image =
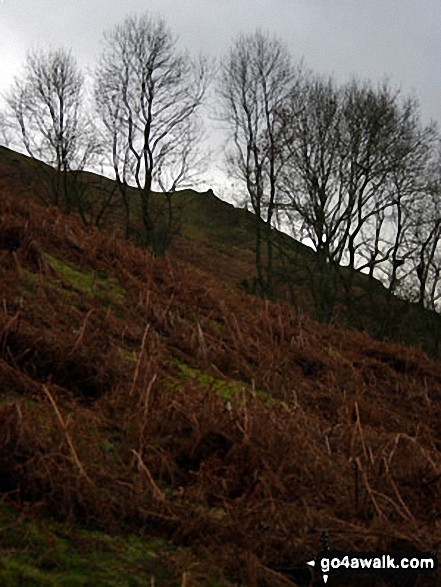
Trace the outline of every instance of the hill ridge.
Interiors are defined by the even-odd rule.
[[[415,346],[438,358],[441,348],[441,317],[435,312],[423,309],[420,305],[398,299],[378,280],[343,266],[323,264],[311,248],[273,227],[271,234],[274,260],[271,298],[275,301],[288,301],[299,311],[321,321],[337,323],[349,328],[365,331],[377,339],[387,339]],[[247,210],[237,208],[217,197],[212,191],[203,192],[187,189],[176,192],[171,199],[158,192],[152,192],[152,209],[158,237],[174,258],[204,269],[212,274],[219,273],[218,278],[230,287],[252,293],[256,292],[255,233],[255,216]],[[23,197],[45,198],[55,171],[43,163],[0,146],[0,180],[6,188]],[[123,213],[117,199],[117,184],[109,178],[90,172],[80,172],[80,184],[86,196],[82,218],[90,224],[98,223],[109,230],[123,235]],[[131,242],[138,244],[142,241],[138,219],[140,212],[136,188],[128,187],[128,195],[132,203]],[[173,201],[173,223],[171,228],[163,224],[169,202]]]

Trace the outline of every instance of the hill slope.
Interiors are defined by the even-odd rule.
[[[143,585],[309,585],[309,572],[304,563],[316,555],[322,530],[328,530],[334,550],[432,550],[441,540],[441,444],[440,431],[441,367],[416,350],[373,341],[366,335],[321,325],[295,312],[291,306],[263,301],[234,289],[218,271],[209,273],[176,256],[156,260],[146,252],[95,228],[84,228],[76,217],[64,217],[57,208],[41,206],[28,195],[18,195],[3,177],[0,194],[0,511],[6,532],[1,534],[0,583],[7,585]]]
[[[311,249],[285,234],[274,229],[272,233],[274,263],[271,299],[275,301],[288,301],[299,311],[320,320],[367,332],[376,339],[407,343],[422,349],[431,356],[439,357],[441,348],[441,315],[394,297],[377,279],[371,279],[366,275],[337,265],[331,266],[322,263]],[[235,208],[215,196],[211,191],[202,194],[192,190],[184,190],[174,194],[170,201],[163,194],[153,193],[151,204],[159,241],[173,237],[169,251],[173,258],[207,271],[211,276],[237,291],[254,292],[256,277],[254,253],[255,245],[255,216],[248,211]],[[124,232],[124,213],[116,183],[110,179],[88,172],[74,173],[72,175],[73,189],[81,202],[80,211],[84,221],[120,234]],[[17,196],[46,201],[56,181],[53,168],[0,146],[0,184]],[[141,233],[139,196],[135,188],[127,187],[127,194],[131,208],[130,234],[132,243],[140,242]],[[162,224],[169,211],[171,203],[173,219],[170,230]]]

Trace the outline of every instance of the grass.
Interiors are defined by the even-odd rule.
[[[203,371],[192,368],[186,364],[174,358],[173,362],[178,367],[180,380],[185,381],[192,381],[198,385],[210,389],[220,398],[225,401],[234,402],[234,406],[246,406],[248,396],[257,397],[269,406],[278,402],[264,391],[252,389],[247,383],[238,381],[226,381],[212,376]],[[178,387],[179,381],[175,381],[174,385]]]
[[[119,350],[121,357],[124,361],[131,362],[135,361],[136,360],[136,356],[135,358],[134,353],[122,347],[120,347]]]
[[[329,346],[327,350],[328,353],[331,358],[338,362],[342,364],[349,365],[349,367],[352,363],[344,356],[337,350],[335,349],[331,346]]]
[[[93,296],[97,296],[109,299],[111,297],[116,301],[124,301],[125,291],[115,279],[107,277],[105,273],[83,268],[80,269],[62,261],[54,256],[45,253],[45,257],[65,281],[80,291]]]
[[[322,301],[328,297],[329,290],[326,286],[328,277],[311,249],[288,235],[274,229],[272,235],[274,246],[274,280],[271,298],[276,301],[289,299],[296,307],[319,320],[337,322],[346,327],[368,332],[373,338],[394,340],[422,348],[431,356],[438,357],[441,351],[441,317],[435,312],[424,310],[417,305],[388,296],[386,288],[376,279],[371,280],[364,274],[341,266],[334,276],[337,295],[330,303]],[[254,252],[255,242],[254,215],[246,210],[237,209],[216,197],[213,193],[199,193],[190,189],[177,191],[172,198],[176,222],[172,232],[181,235],[173,240],[171,251],[195,266],[207,269],[237,291],[242,282],[244,291],[254,292],[255,267]],[[50,178],[52,171],[48,166],[0,146],[0,173],[14,189],[16,194],[29,200],[43,189],[38,183],[40,177]],[[108,193],[115,190],[115,181],[89,172],[80,172],[92,207],[99,204]],[[117,201],[102,218],[102,226],[110,230],[123,230],[123,214],[121,205]],[[140,204],[136,189],[131,187],[127,190],[132,207],[133,236],[140,235]],[[101,284],[99,275],[92,277],[86,274],[82,276],[69,274],[71,278],[93,295],[98,295]],[[160,228],[165,199],[163,194],[154,192],[151,199],[153,217]],[[323,288],[323,295],[312,295]],[[118,295],[113,285],[107,284]],[[344,284],[350,292],[347,296]]]
[[[36,274],[24,268],[21,271],[21,278],[20,282],[21,290],[32,296],[35,296],[38,290],[38,282],[39,278]]]
[[[198,567],[188,549],[175,546],[172,542],[159,538],[142,537],[122,530],[119,535],[114,536],[101,530],[84,528],[78,524],[62,523],[50,517],[40,518],[25,515],[16,508],[2,503],[0,507],[0,585],[6,587],[88,587],[92,585],[110,587],[143,587],[147,586],[182,587],[192,577],[190,584],[197,587],[234,587],[220,578],[199,577],[190,569]],[[189,568],[183,572],[177,569],[185,565]]]
[[[373,341],[366,335],[321,325],[297,313],[293,308],[240,293],[223,280],[218,267],[204,271],[188,259],[151,257],[147,252],[93,228],[84,229],[76,216],[63,217],[58,210],[15,197],[0,186],[0,220],[3,226],[23,229],[54,270],[39,268],[18,241],[16,250],[0,248],[0,479],[0,585],[150,585],[189,587],[239,584],[254,587],[297,585],[292,571],[316,555],[321,529],[329,530],[332,547],[342,550],[431,550],[441,539],[436,507],[441,498],[439,479],[441,460],[439,434],[441,366],[417,350]],[[216,263],[206,250],[198,245],[207,266]],[[305,587],[310,579],[298,580],[298,586]]]
[[[26,519],[14,509],[1,504],[0,509],[0,584],[4,587],[84,587],[92,585],[114,587],[143,587],[147,585],[180,585],[173,568],[172,560],[179,550],[172,544],[160,539],[144,539],[132,534],[124,536],[111,536],[105,532],[88,530],[75,525],[67,525],[48,519]]]

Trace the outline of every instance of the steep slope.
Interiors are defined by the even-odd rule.
[[[1,539],[0,579],[12,585],[31,577],[34,585],[60,584],[143,584],[178,585],[308,585],[310,575],[305,563],[316,555],[322,530],[329,531],[332,548],[344,550],[431,550],[441,542],[440,431],[441,367],[417,350],[373,341],[366,335],[321,325],[295,312],[291,306],[260,300],[225,284],[221,271],[207,272],[178,257],[155,259],[142,250],[95,228],[84,228],[78,219],[17,194],[4,179],[0,187],[0,488],[6,532]],[[116,542],[108,542],[119,578],[113,583],[101,573],[103,531],[122,538],[119,552]],[[79,573],[60,554],[60,533],[65,535],[75,556],[83,556],[83,575],[69,583],[67,573]],[[79,551],[78,535],[95,550],[94,561]],[[49,555],[43,553],[39,531],[46,535]],[[130,583],[127,578],[130,564],[138,569]]]
[[[299,311],[319,320],[339,324],[348,328],[367,332],[376,339],[407,343],[422,349],[431,356],[439,357],[441,349],[441,316],[395,297],[377,280],[337,265],[333,266],[321,262],[309,247],[274,229],[272,233],[274,260],[273,283],[271,299],[275,301],[288,301]],[[214,278],[229,284],[232,290],[254,292],[256,273],[254,254],[255,246],[255,216],[248,211],[237,209],[216,197],[211,191],[200,193],[193,190],[184,190],[174,194],[169,201],[163,194],[153,193],[151,204],[159,241],[173,237],[168,251],[174,258],[206,271]],[[116,183],[100,175],[74,172],[71,179],[73,190],[81,203],[79,207],[83,221],[120,235],[124,233],[124,213]],[[0,146],[0,183],[19,197],[46,202],[56,181],[53,168]],[[139,197],[135,188],[126,188],[131,208],[130,230],[132,243],[140,243],[141,230]],[[172,208],[173,221],[171,231],[163,224],[163,219],[168,217],[169,203]]]

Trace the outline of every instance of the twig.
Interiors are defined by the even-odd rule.
[[[357,457],[355,460],[362,475],[365,487],[368,492],[374,506],[380,518],[387,519],[387,518],[380,508],[376,499],[374,495],[374,492],[371,487],[368,481],[367,476],[362,466],[359,458]]]
[[[360,415],[359,410],[358,403],[356,400],[355,404],[356,418],[356,427],[360,433],[360,437],[365,458],[368,459],[368,453],[365,442],[363,428],[362,430]]]
[[[45,393],[49,399],[57,417],[61,427],[64,433],[72,455],[73,460],[80,472],[83,477],[92,485],[94,484],[85,471],[79,459],[66,425],[54,399],[47,387],[43,384],[43,389]]]
[[[407,515],[408,520],[416,524],[416,520],[405,503],[400,494],[397,486],[393,478],[388,465],[387,459],[383,455],[383,462],[391,485],[398,500],[405,511]]]
[[[159,488],[155,482],[149,470],[143,461],[140,454],[135,450],[131,448],[131,452],[136,456],[138,464],[138,468],[144,472],[148,479],[153,490],[153,495],[154,499],[161,501],[167,501],[165,495]]]
[[[148,323],[145,328],[141,344],[141,347],[138,359],[136,365],[132,384],[129,395],[132,396],[134,392],[135,387],[139,374],[142,358],[144,354],[145,346],[147,338],[151,325],[152,324]]]
[[[88,320],[90,316],[94,311],[93,307],[87,313],[84,319],[81,327],[76,341],[70,353],[70,355],[72,355],[77,351],[81,344],[82,340],[83,339]]]
[[[199,321],[197,321],[197,334],[199,343],[202,353],[203,358],[206,359],[207,357],[207,347],[202,329],[200,325]]]

